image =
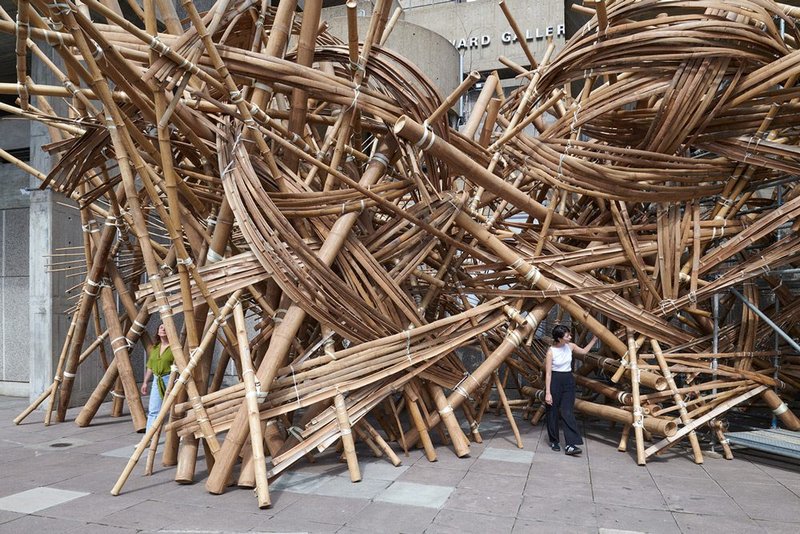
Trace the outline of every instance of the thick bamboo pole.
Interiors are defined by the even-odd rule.
[[[268,488],[266,461],[264,453],[264,442],[259,414],[259,386],[256,381],[250,353],[245,320],[242,304],[238,302],[234,308],[233,313],[237,336],[243,376],[246,392],[245,398],[248,412],[248,419],[251,441],[252,464],[255,474],[256,495],[259,508],[267,508],[271,503]]]

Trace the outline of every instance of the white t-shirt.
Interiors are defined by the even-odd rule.
[[[551,346],[552,357],[552,371],[559,372],[572,372],[572,350],[569,344],[566,344],[561,347]]]

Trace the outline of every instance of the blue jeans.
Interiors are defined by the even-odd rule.
[[[158,378],[154,376],[150,392],[148,408],[148,416],[146,426],[146,431],[150,431],[149,430],[155,421],[161,409],[163,399],[162,399],[157,382]],[[165,375],[161,379],[166,390],[166,388],[168,381],[169,375]]]

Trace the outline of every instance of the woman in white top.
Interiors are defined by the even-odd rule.
[[[583,442],[578,429],[574,414],[575,390],[575,381],[572,372],[572,353],[583,355],[587,354],[598,338],[593,337],[585,347],[580,347],[571,342],[572,337],[568,328],[559,324],[552,331],[553,344],[547,352],[545,366],[545,385],[546,419],[550,446],[553,451],[560,451],[559,436],[559,420],[564,422],[565,452],[568,456],[582,453],[579,447]]]

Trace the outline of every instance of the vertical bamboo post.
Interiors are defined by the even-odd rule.
[[[633,331],[627,328],[628,358],[630,367],[631,385],[633,401],[633,423],[638,465],[645,465],[646,462],[643,431],[644,419],[640,400],[638,359]]]
[[[334,397],[334,405],[342,442],[350,476],[351,482],[358,482],[362,479],[355,450],[355,445],[345,402],[343,395],[340,393]]]
[[[268,488],[266,461],[264,453],[264,443],[260,418],[259,403],[259,393],[250,353],[243,308],[241,302],[237,302],[234,308],[234,319],[238,341],[239,353],[242,365],[246,394],[245,399],[247,407],[250,432],[252,457],[252,464],[255,471],[256,492],[259,508],[264,508],[270,505],[270,498]]]
[[[418,398],[411,388],[410,384],[404,388],[404,395],[406,403],[406,407],[411,418],[412,422],[418,433],[419,439],[428,461],[432,462],[437,460],[437,456],[429,434],[427,426],[420,410],[416,402]]]

